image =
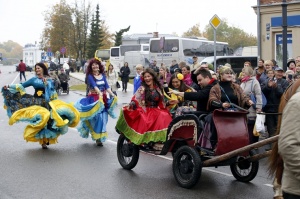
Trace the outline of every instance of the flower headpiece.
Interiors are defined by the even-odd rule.
[[[176,75],[177,79],[182,80],[184,79],[184,76],[180,73],[179,73]]]
[[[101,58],[95,57],[94,58],[100,62],[101,62]]]

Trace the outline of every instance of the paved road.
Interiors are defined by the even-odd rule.
[[[114,198],[190,198],[201,198],[205,199],[220,198],[237,198],[241,199],[260,198],[271,198],[273,193],[270,186],[271,182],[266,173],[265,160],[261,161],[261,166],[257,177],[250,183],[241,183],[235,180],[231,174],[228,167],[210,168],[203,169],[201,178],[196,186],[189,190],[178,187],[172,173],[172,159],[170,155],[160,157],[144,153],[141,153],[137,166],[131,171],[123,170],[118,162],[116,154],[116,142],[119,135],[113,130],[117,119],[109,119],[108,130],[110,139],[104,143],[104,147],[97,147],[91,139],[82,139],[75,128],[70,128],[68,133],[60,137],[58,144],[50,145],[49,150],[44,150],[36,143],[26,143],[21,135],[27,123],[19,123],[9,127],[5,110],[0,108],[1,133],[0,156],[0,199],[8,198],[35,199],[43,198],[47,199],[58,198]],[[59,96],[62,100],[70,102],[77,100],[84,95],[84,92],[73,91],[68,95]],[[13,81],[18,73],[8,73],[1,76],[0,85]],[[119,107],[130,100],[131,94],[118,92],[119,100]],[[1,97],[0,107],[4,99]],[[28,73],[28,78],[33,74]]]

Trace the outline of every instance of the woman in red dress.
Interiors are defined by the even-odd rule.
[[[152,69],[148,68],[141,75],[142,80],[141,85],[133,97],[131,101],[128,106],[122,107],[119,118],[116,125],[116,129],[120,132],[124,134],[130,141],[137,145],[144,144],[151,142],[165,142],[167,137],[167,132],[168,126],[172,120],[172,118],[169,112],[165,107],[162,87],[155,73]]]

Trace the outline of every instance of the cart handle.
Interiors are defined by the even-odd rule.
[[[282,115],[282,113],[270,113],[262,112],[258,112],[255,114],[266,115]]]

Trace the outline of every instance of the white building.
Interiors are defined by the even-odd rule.
[[[33,67],[34,65],[42,60],[42,56],[44,55],[44,51],[39,49],[41,48],[36,44],[26,44],[23,49],[23,62],[28,65]]]

